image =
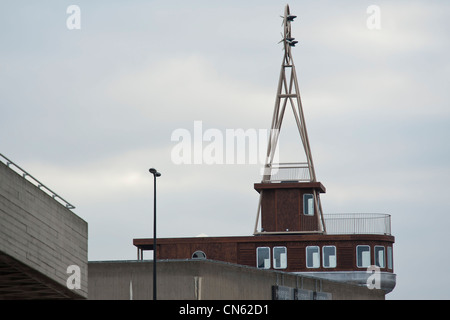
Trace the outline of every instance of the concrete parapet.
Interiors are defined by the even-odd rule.
[[[72,274],[68,272],[68,267],[72,265],[78,266],[80,271],[79,278],[81,287],[73,290],[74,296],[86,299],[88,293],[87,274],[88,226],[86,222],[53,198],[23,177],[0,162],[0,253],[13,259],[49,278],[51,282],[59,284],[65,291],[67,280]]]
[[[334,300],[353,299],[385,299],[385,291],[343,283],[289,273],[270,270],[261,270],[256,268],[210,260],[164,260],[158,261],[157,277],[158,291],[158,299],[171,300],[269,300],[273,298],[273,288],[293,289],[303,289],[304,292],[321,293],[325,296]],[[137,300],[146,299],[152,299],[152,283],[153,261],[117,261],[89,262],[89,299],[111,299],[124,300],[133,299]]]

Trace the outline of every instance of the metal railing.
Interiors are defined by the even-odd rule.
[[[374,234],[391,235],[391,215],[387,214],[373,213],[341,213],[339,214],[324,214],[324,218],[327,234]]]
[[[307,182],[311,181],[310,171],[309,170],[308,163],[304,162],[305,163],[275,163],[266,165],[265,169],[264,178],[263,182],[277,182],[288,181],[303,182]]]
[[[32,183],[37,187],[43,191],[54,199],[69,209],[75,209],[75,206],[74,206],[57,194],[34,177],[19,166],[6,157],[0,153],[0,161],[2,157],[6,162],[5,164],[11,169],[15,172],[23,177],[23,178]]]

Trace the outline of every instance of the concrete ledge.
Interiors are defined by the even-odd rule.
[[[297,273],[297,274],[335,281],[343,283],[348,283],[353,284],[358,286],[362,286],[366,287],[368,279],[372,274],[365,271],[336,271],[332,272],[301,272]],[[395,288],[396,282],[396,274],[391,273],[387,272],[379,272],[378,277],[379,285],[381,290],[383,290],[387,293],[391,292]]]
[[[188,259],[190,260],[162,260],[157,262],[158,299],[165,300],[268,300],[272,299],[272,291],[274,286],[279,286],[302,289],[316,292],[331,293],[332,300],[375,299],[379,300],[385,298],[385,292],[381,290],[371,290],[365,287],[308,276],[270,270],[261,270],[256,268],[210,260]],[[145,260],[135,260],[131,261],[96,261],[88,263],[89,273],[89,299],[126,300],[132,299],[137,300],[152,299],[152,285],[153,261]]]

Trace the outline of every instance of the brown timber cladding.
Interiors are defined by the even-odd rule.
[[[199,250],[205,252],[207,259],[222,261],[256,267],[256,248],[261,247],[268,247],[272,249],[279,246],[287,248],[287,268],[282,270],[289,272],[314,271],[334,271],[365,270],[365,268],[358,268],[356,264],[356,245],[370,245],[373,262],[374,246],[393,247],[394,237],[386,235],[271,235],[269,236],[227,237],[168,238],[157,240],[157,253],[158,259],[191,259],[194,252]],[[320,250],[325,246],[336,246],[337,264],[335,268],[324,268],[321,263],[319,268],[310,269],[306,268],[306,246],[319,246]],[[153,239],[134,239],[134,244],[138,247],[150,249]],[[393,272],[393,268],[388,270],[387,265],[380,271]]]

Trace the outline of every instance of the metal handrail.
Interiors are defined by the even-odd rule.
[[[304,162],[300,163],[274,163],[265,165],[267,175],[263,181],[266,182],[275,182],[290,181],[307,182],[311,181],[310,173],[308,163]]]
[[[0,157],[6,160],[6,163],[5,163],[8,167],[28,181],[33,183],[34,185],[59,202],[69,209],[75,209],[75,206],[74,206],[57,194],[34,177],[19,166],[2,154],[0,152]],[[11,167],[12,164],[14,167],[20,171],[21,172],[18,172],[12,168]],[[29,177],[29,179],[26,178]]]
[[[327,230],[327,234],[376,234],[391,235],[391,215],[378,213],[340,213],[338,214],[324,214],[324,219]]]

